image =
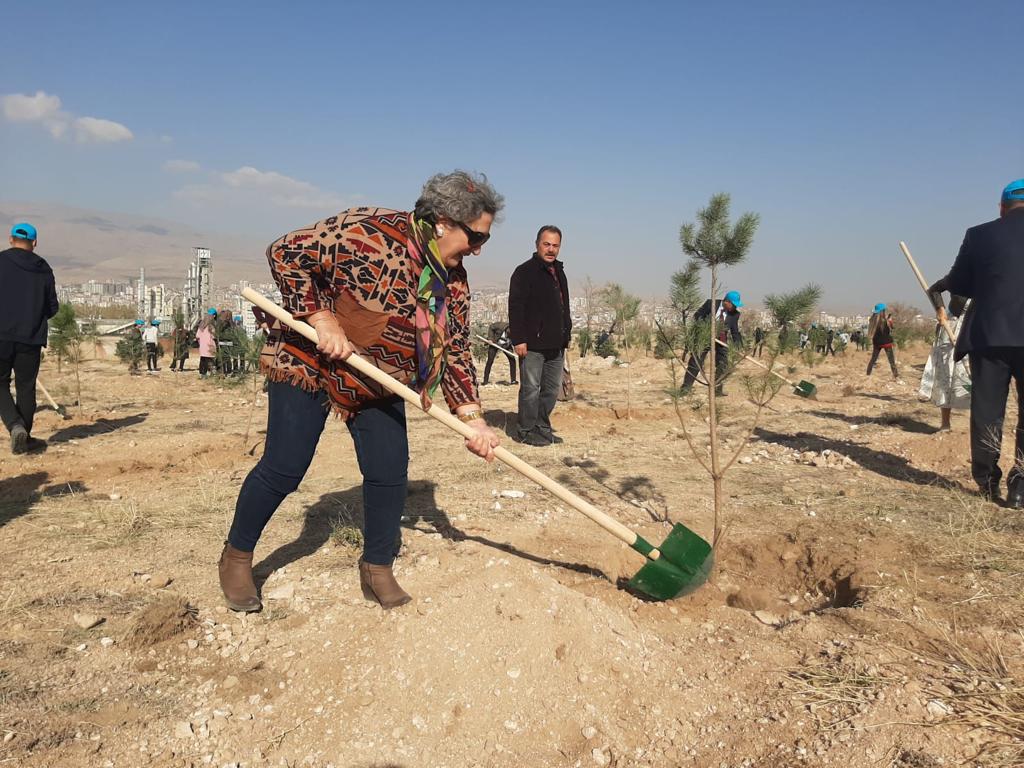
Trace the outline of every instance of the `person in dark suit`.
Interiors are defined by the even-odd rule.
[[[718,341],[727,344],[730,337],[737,346],[742,347],[743,342],[739,327],[739,307],[743,307],[739,291],[728,291],[722,299],[715,302],[716,322],[716,330]],[[683,384],[680,391],[683,395],[689,394],[696,379],[703,370],[705,359],[709,352],[709,348],[692,351],[690,357]],[[724,396],[723,385],[728,364],[728,350],[719,344],[715,352],[716,384],[716,396]],[[694,315],[694,322],[710,322],[711,312],[711,302],[709,298]]]
[[[1014,462],[1008,476],[1008,506],[1017,509],[1024,508],[1024,393],[1024,230],[1024,181],[1024,177],[1008,184],[1001,194],[999,219],[968,228],[957,257],[945,281],[949,292],[972,300],[956,343],[954,359],[969,358],[972,380],[970,428],[971,436],[972,475],[984,496],[999,501],[1002,474],[999,463],[1006,404],[1011,378],[1016,382],[1018,413]]]

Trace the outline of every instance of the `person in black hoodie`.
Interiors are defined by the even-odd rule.
[[[40,364],[42,348],[46,346],[48,331],[48,320],[56,314],[59,307],[52,270],[45,260],[34,253],[37,242],[37,230],[29,223],[19,223],[12,228],[9,242],[12,247],[0,253],[0,416],[11,437],[11,448],[14,453],[23,453],[28,449],[36,404],[36,380]],[[12,398],[10,388],[13,373],[17,399]]]
[[[567,283],[562,262],[558,260],[561,242],[561,230],[554,225],[545,225],[539,230],[536,240],[536,250],[530,259],[517,267],[510,280],[509,301],[509,336],[520,362],[520,387],[518,401],[518,430],[512,439],[533,446],[543,446],[561,442],[552,429],[550,418],[562,386],[564,350],[568,349],[572,327]]]

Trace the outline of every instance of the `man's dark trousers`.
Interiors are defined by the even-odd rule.
[[[969,355],[972,381],[970,422],[972,467],[972,476],[982,489],[997,489],[1003,473],[998,465],[1001,449],[1005,411],[1011,379],[1015,380],[1018,402],[1018,420],[1016,430],[1015,460],[1008,479],[1011,489],[1020,482],[1024,473],[1024,415],[1020,410],[1024,394],[1024,347],[1004,347],[979,350]]]
[[[41,346],[0,340],[0,417],[9,432],[18,424],[22,424],[30,435],[36,408],[36,381],[41,359]],[[16,400],[12,398],[10,388],[12,372],[15,380]]]
[[[684,378],[682,389],[689,390],[704,370],[706,360],[711,350],[706,348],[698,356],[691,353]],[[716,372],[716,391],[721,394],[728,366],[728,351],[720,346],[716,350],[716,358],[715,362]]]
[[[495,347],[488,345],[487,358],[484,371],[483,383],[488,384],[490,373],[496,356],[499,352]],[[508,358],[510,367],[511,384],[517,384],[516,365],[516,360],[514,356],[502,354],[503,356]]]
[[[520,386],[518,400],[518,427],[519,437],[523,438],[532,431],[547,439],[554,438],[549,416],[554,408],[562,385],[563,367],[563,349],[555,350],[528,350],[526,356],[520,360]]]

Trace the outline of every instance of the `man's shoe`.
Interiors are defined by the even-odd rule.
[[[386,566],[371,564],[359,559],[360,584],[363,595],[367,600],[376,601],[385,609],[391,609],[412,602],[412,597],[403,590],[395,579],[392,566]]]
[[[546,447],[551,445],[553,441],[549,438],[546,438],[535,432],[531,432],[515,437],[515,441],[533,447]]]
[[[17,424],[11,430],[11,449],[13,454],[21,454],[27,451],[29,436],[23,424]]]
[[[1016,478],[1008,483],[1008,492],[1006,502],[1006,507],[1016,510],[1024,509],[1024,478]]]
[[[987,500],[996,503],[1000,503],[1002,500],[999,481],[991,482],[979,487],[979,493]]]
[[[220,584],[228,607],[232,610],[242,612],[250,612],[259,611],[262,607],[254,581],[252,571],[253,553],[240,551],[226,542],[219,563],[219,572]]]

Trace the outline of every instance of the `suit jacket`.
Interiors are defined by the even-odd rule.
[[[996,347],[1024,347],[1024,236],[1024,208],[1016,208],[1000,218],[968,229],[957,257],[947,279],[948,291],[973,300],[964,320],[956,345],[955,358],[959,360],[969,353]]]
[[[562,262],[557,260],[553,264],[556,273],[554,281],[544,261],[535,253],[531,258],[517,267],[510,280],[509,301],[509,333],[513,346],[526,342],[529,350],[561,350],[569,346],[572,323],[571,318],[568,287]]]

